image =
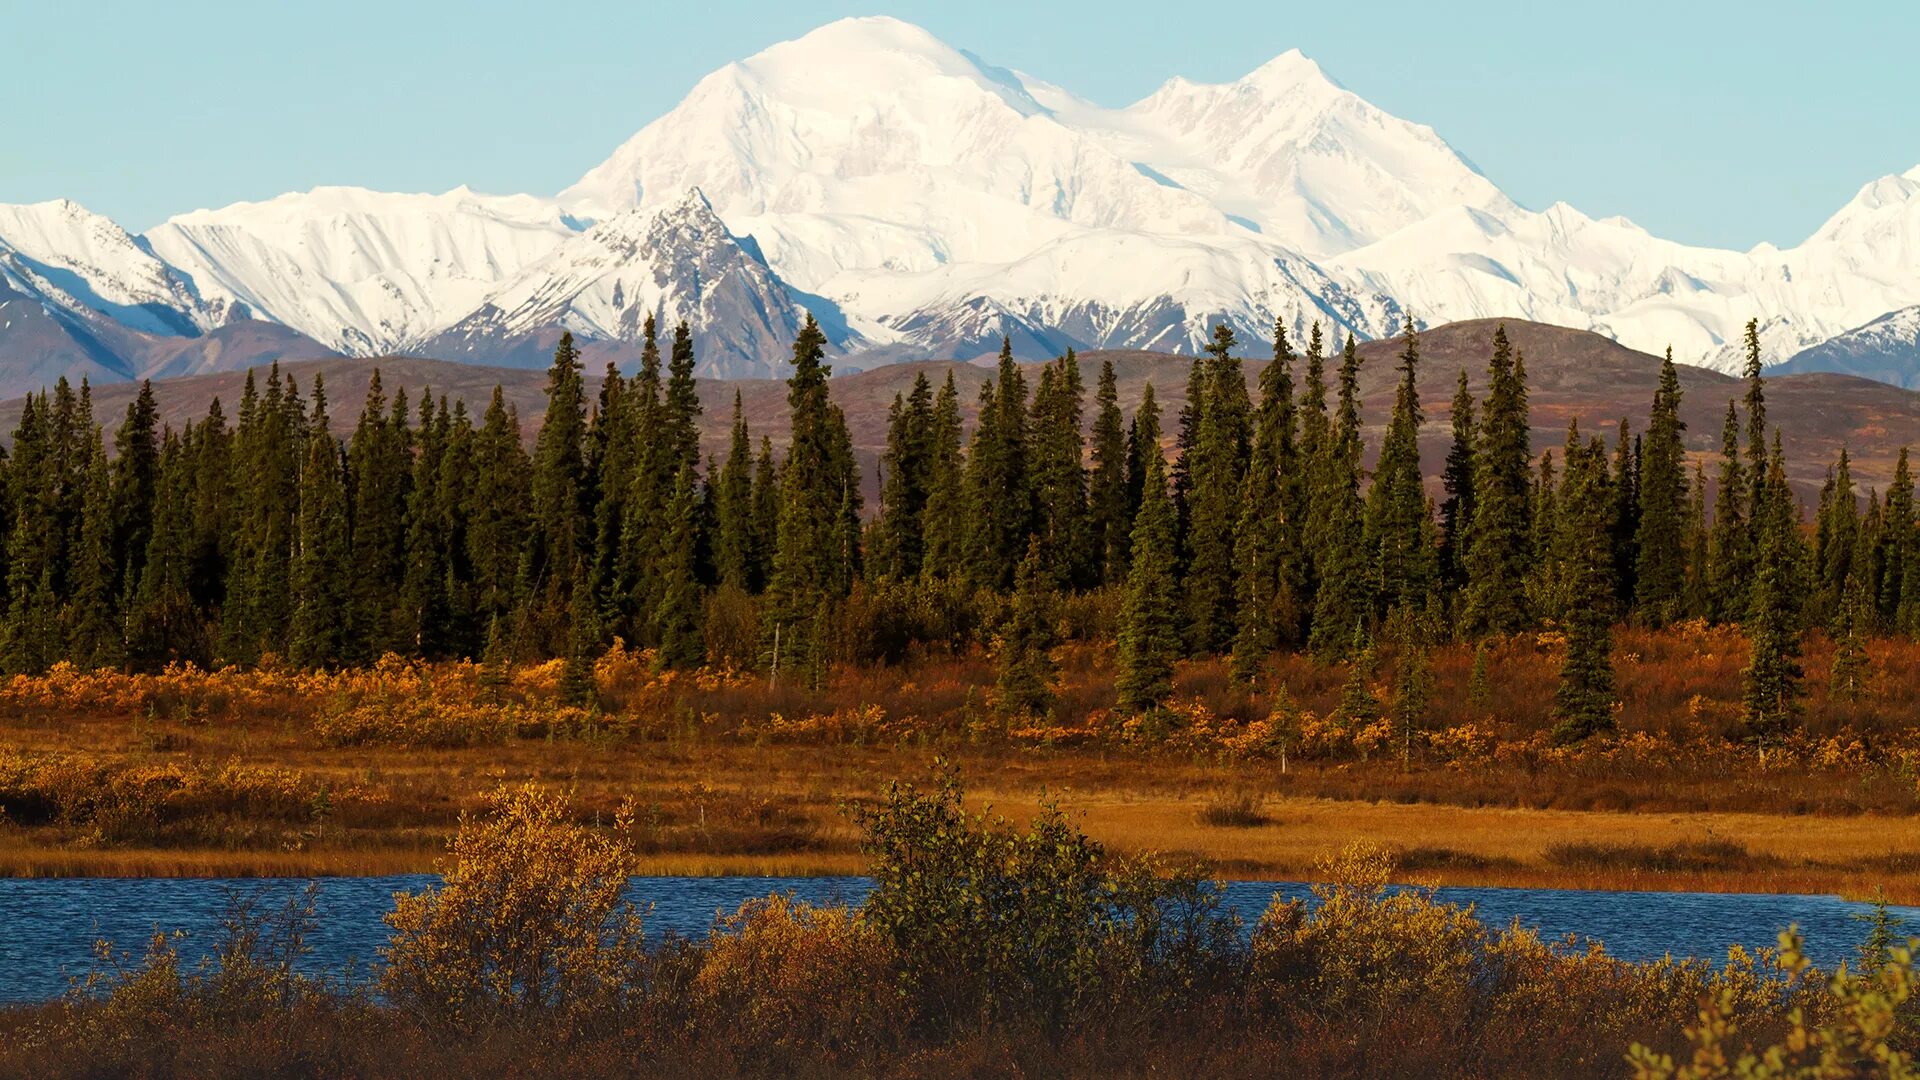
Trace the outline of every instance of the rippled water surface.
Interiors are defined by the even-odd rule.
[[[137,953],[156,929],[186,931],[180,946],[184,958],[203,956],[233,895],[251,896],[273,905],[306,884],[295,879],[0,879],[0,1000],[41,1000],[57,995],[89,968],[97,939]],[[1814,959],[1826,966],[1850,954],[1863,937],[1866,906],[1832,897],[1476,888],[1450,888],[1439,893],[1445,901],[1475,905],[1483,921],[1500,927],[1516,919],[1550,937],[1572,934],[1601,939],[1616,956],[1647,960],[1667,953],[1721,960],[1730,945],[1765,946],[1789,923],[1802,927]],[[813,902],[859,902],[869,886],[864,878],[651,877],[634,879],[634,897],[653,906],[649,930],[698,936],[710,926],[716,911],[731,910],[748,898],[786,891]],[[321,927],[311,940],[310,971],[340,973],[366,969],[387,935],[382,919],[396,891],[416,891],[435,882],[429,875],[318,879]],[[1228,903],[1251,921],[1275,894],[1305,897],[1307,886],[1284,882],[1232,882],[1227,887]],[[1920,933],[1920,910],[1900,909],[1908,931]]]

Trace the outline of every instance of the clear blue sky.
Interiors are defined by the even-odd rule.
[[[706,71],[842,15],[886,13],[920,23],[950,43],[1113,105],[1137,99],[1174,73],[1210,82],[1234,78],[1289,47],[1299,47],[1346,86],[1395,114],[1431,125],[1519,201],[1536,208],[1562,198],[1594,216],[1622,214],[1671,239],[1744,248],[1762,240],[1795,244],[1870,179],[1920,164],[1920,99],[1914,85],[1920,6],[1909,0],[1845,0],[1838,4],[1672,0],[1556,5],[1468,0],[1339,4],[1260,0],[1142,4],[984,0],[855,5],[744,0],[514,4],[469,0],[333,0],[329,3],[180,0],[164,4],[11,4],[0,49],[7,99],[0,131],[0,203],[69,196],[138,230],[178,212],[337,182],[389,190],[558,191],[673,103]]]

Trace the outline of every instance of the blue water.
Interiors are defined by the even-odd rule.
[[[95,941],[111,941],[117,949],[138,953],[156,930],[186,931],[178,946],[189,962],[205,954],[234,895],[257,898],[270,908],[307,883],[292,879],[0,879],[0,1001],[35,1001],[56,997],[92,966]],[[1800,925],[1815,961],[1826,967],[1850,955],[1866,933],[1857,917],[1870,909],[1835,897],[1448,887],[1438,894],[1444,901],[1473,905],[1484,922],[1499,928],[1517,920],[1552,939],[1569,933],[1603,940],[1614,955],[1639,960],[1670,954],[1722,960],[1729,946],[1768,947],[1788,924]],[[648,930],[698,936],[708,930],[717,912],[731,911],[747,899],[784,891],[813,902],[859,902],[869,887],[864,878],[651,877],[634,879],[633,898],[653,906]],[[428,874],[383,877],[318,879],[320,924],[306,966],[311,974],[365,972],[387,937],[383,918],[396,891],[417,891],[435,882]],[[1308,896],[1307,885],[1283,882],[1232,882],[1226,887],[1227,903],[1251,922],[1276,893],[1289,898]],[[1910,933],[1920,933],[1920,909],[1897,909]]]

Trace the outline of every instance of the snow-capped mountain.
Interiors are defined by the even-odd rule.
[[[504,282],[572,236],[576,230],[551,200],[525,196],[492,197],[457,188],[442,195],[390,194],[343,186],[178,215],[146,235],[152,251],[193,281],[202,295],[245,305],[256,316],[284,324],[347,354],[373,355],[398,350],[466,316]]]
[[[541,332],[557,326],[585,339],[639,344],[647,316],[657,314],[666,330],[682,320],[703,328],[696,345],[703,373],[717,377],[774,377],[800,327],[804,310],[749,245],[735,238],[697,190],[688,190],[674,203],[616,214],[564,242],[517,275],[460,322],[423,344],[419,351],[438,358],[509,363],[523,357],[543,364],[551,349]],[[534,335],[540,346],[523,350],[522,342]]]
[[[1028,357],[1075,347],[1196,349],[1223,319],[1249,341],[1316,320],[1366,338],[1394,333],[1407,312],[1424,324],[1504,315],[1599,331],[1635,348],[1723,369],[1737,367],[1741,327],[1757,316],[1770,360],[1790,356],[1920,301],[1920,169],[1874,181],[1803,243],[1742,252],[1692,247],[1657,238],[1624,218],[1593,219],[1562,203],[1537,211],[1518,205],[1430,128],[1379,111],[1294,50],[1227,84],[1172,79],[1134,105],[1111,109],[946,44],[893,18],[845,19],[717,70],[558,196],[405,195],[337,187],[180,215],[141,238],[68,202],[0,210],[0,369],[37,341],[14,381],[69,369],[106,379],[217,366],[280,351],[407,352],[480,362],[537,364],[563,329],[614,361],[628,360],[646,314],[693,324],[705,375],[777,375],[799,319],[815,313],[847,365],[991,352],[1004,334]],[[159,346],[224,333],[223,345]]]
[[[187,277],[153,254],[149,247],[110,220],[66,199],[30,205],[0,205],[0,278],[11,291],[32,297],[69,316],[89,322],[100,316],[137,331],[172,336],[192,336],[225,321],[225,312],[200,300]]]
[[[1864,325],[1831,338],[1798,354],[1778,367],[1781,372],[1823,371],[1851,374],[1913,389],[1920,389],[1920,304],[1887,314]]]

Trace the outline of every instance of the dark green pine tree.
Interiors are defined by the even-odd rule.
[[[629,591],[619,579],[622,535],[626,520],[626,503],[631,490],[634,474],[644,453],[639,426],[637,394],[611,360],[603,371],[598,398],[590,414],[587,431],[586,472],[590,486],[588,498],[592,508],[594,586],[602,606],[604,619],[615,627],[624,628],[631,614],[626,610]]]
[[[1091,549],[1092,532],[1089,518],[1082,419],[1083,382],[1077,357],[1070,348],[1066,354],[1043,369],[1040,386],[1034,397],[1029,422],[1031,444],[1029,457],[1030,483],[1035,505],[1034,530],[1041,542],[1041,558],[1056,585],[1067,587],[1092,585],[1099,567]]]
[[[652,642],[651,612],[659,600],[652,555],[658,548],[680,447],[666,435],[668,423],[656,320],[650,314],[643,324],[640,368],[621,397],[633,442],[627,487],[616,506],[605,507],[605,525],[619,536],[614,553],[605,556],[607,608],[615,612],[623,632],[641,642]]]
[[[921,575],[925,581],[954,581],[963,577],[967,537],[967,498],[965,472],[961,456],[962,429],[958,394],[951,368],[935,398],[928,425],[926,448],[926,494],[921,523],[922,544]]]
[[[1850,703],[1859,701],[1868,695],[1873,666],[1865,648],[1870,629],[1871,607],[1864,580],[1856,578],[1849,582],[1844,595],[1836,610],[1830,632],[1833,642],[1833,653],[1828,684],[1828,695],[1831,700]]]
[[[195,573],[195,501],[199,459],[191,447],[204,436],[191,424],[185,438],[167,430],[162,433],[158,461],[154,524],[143,562],[143,569],[127,615],[128,662],[136,670],[157,671],[174,662],[191,662],[204,667],[210,665],[212,652],[206,613],[192,592]]]
[[[452,420],[445,397],[435,407],[430,389],[421,396],[417,437],[405,513],[405,558],[397,636],[413,655],[438,660],[456,653],[459,634],[453,624],[454,610],[453,524],[447,515],[447,501],[440,488],[452,433]]]
[[[1639,441],[1631,436],[1627,418],[1622,417],[1616,429],[1616,451],[1610,481],[1609,529],[1614,562],[1609,573],[1616,587],[1617,611],[1626,611],[1631,604],[1636,584],[1634,576],[1637,566],[1637,536],[1641,511],[1639,489]]]
[[[143,380],[116,434],[112,478],[112,503],[115,509],[111,556],[115,571],[116,593],[130,595],[136,591],[152,529],[157,488],[160,441],[157,403],[150,381]]]
[[[1913,608],[1904,602],[1907,596],[1906,583],[1915,570],[1916,524],[1914,505],[1914,485],[1907,447],[1902,446],[1884,504],[1881,536],[1882,558],[1881,586],[1875,600],[1882,624],[1909,635],[1915,631],[1912,619]]]
[[[1687,593],[1690,558],[1689,499],[1684,440],[1685,422],[1679,417],[1682,392],[1669,348],[1662,368],[1639,461],[1639,515],[1634,546],[1633,600],[1642,621],[1659,628],[1679,620],[1688,612]]]
[[[1143,439],[1142,494],[1131,542],[1131,564],[1117,637],[1115,685],[1121,709],[1137,714],[1158,708],[1172,692],[1173,666],[1182,649],[1176,616],[1177,590],[1173,528],[1175,513],[1167,490],[1166,471],[1156,443],[1149,448]],[[1157,422],[1157,417],[1148,412],[1153,400],[1149,392],[1143,399],[1142,414]],[[1144,426],[1136,419],[1136,433]]]
[[[781,469],[774,455],[770,437],[763,435],[755,462],[753,489],[754,544],[753,575],[756,593],[763,592],[770,584],[778,541],[782,495]]]
[[[788,381],[792,438],[781,480],[777,537],[767,601],[763,608],[764,635],[770,660],[777,655],[780,666],[818,674],[823,668],[825,623],[821,613],[851,582],[845,538],[847,506],[856,482],[844,419],[828,392],[828,367],[823,361],[826,337],[810,315],[793,345],[794,371]]]
[[[27,396],[14,437],[8,472],[8,520],[12,525],[6,543],[6,595],[8,603],[4,632],[0,637],[0,656],[9,674],[37,674],[58,660],[64,647],[52,579],[55,565],[64,565],[64,532],[60,518],[59,457],[54,444],[52,409],[46,392]]]
[[[231,663],[252,664],[266,655],[283,653],[291,615],[291,557],[298,504],[298,472],[306,426],[304,406],[291,379],[284,379],[276,363],[270,368],[265,393],[254,395],[250,372],[230,457],[234,506],[231,516],[232,536],[226,543],[230,567],[221,619],[220,658]]]
[[[691,669],[700,666],[705,660],[701,589],[694,569],[695,536],[699,503],[696,479],[692,468],[684,462],[678,471],[668,505],[666,526],[661,533],[655,576],[660,583],[660,599],[652,615],[661,664],[671,669]]]
[[[1191,464],[1187,465],[1185,575],[1181,585],[1186,603],[1186,638],[1192,652],[1205,655],[1227,651],[1235,634],[1236,567],[1235,562],[1236,535],[1246,484],[1251,435],[1251,411],[1240,361],[1231,354],[1237,343],[1231,329],[1223,323],[1216,327],[1205,358],[1200,403],[1194,411],[1196,422]]]
[[[1763,537],[1753,576],[1750,604],[1745,620],[1745,631],[1749,641],[1749,659],[1742,678],[1743,727],[1748,738],[1767,744],[1787,734],[1798,722],[1803,692],[1798,612],[1791,593],[1793,572],[1786,538],[1776,532]]]
[[[1837,612],[1850,582],[1862,569],[1854,563],[1860,540],[1861,524],[1856,491],[1852,480],[1850,457],[1843,446],[1830,474],[1829,487],[1824,493],[1820,517],[1816,525],[1816,564],[1819,576],[1817,612]]]
[[[1419,355],[1417,334],[1409,315],[1404,328],[1405,345],[1399,363],[1400,378],[1395,403],[1366,500],[1364,542],[1371,561],[1376,615],[1401,604],[1423,608],[1437,578],[1437,552],[1423,540],[1429,520],[1417,438],[1422,421],[1417,382]]]
[[[1533,562],[1533,484],[1528,395],[1523,358],[1512,350],[1503,325],[1496,328],[1488,371],[1488,386],[1482,406],[1474,462],[1475,509],[1469,523],[1465,559],[1467,583],[1463,607],[1464,630],[1471,635],[1502,635],[1520,632],[1533,624],[1528,602],[1527,582]]]
[[[1029,466],[1027,395],[1024,378],[1013,358],[1009,341],[1004,339],[994,381],[982,387],[978,424],[967,457],[970,534],[970,577],[977,586],[1001,590],[1009,589],[1035,520],[1034,501]]]
[[[1236,626],[1230,673],[1242,684],[1252,684],[1269,654],[1285,643],[1297,642],[1301,625],[1303,490],[1298,481],[1291,369],[1293,359],[1283,324],[1277,325],[1274,357],[1260,375],[1260,400],[1254,416],[1254,430],[1236,530]]]
[[[1744,402],[1746,417],[1746,474],[1748,485],[1746,507],[1748,521],[1759,521],[1763,516],[1763,506],[1767,498],[1767,476],[1769,461],[1767,442],[1768,427],[1757,319],[1750,319],[1745,329],[1743,378],[1746,384]]]
[[[357,574],[349,530],[349,504],[341,450],[327,423],[328,410],[323,380],[317,374],[311,393],[308,428],[299,483],[297,546],[292,565],[293,607],[287,654],[294,664],[308,668],[331,667],[346,661],[350,651],[349,590]]]
[[[1345,657],[1370,627],[1373,604],[1372,565],[1363,535],[1365,512],[1359,495],[1361,446],[1358,389],[1359,356],[1354,338],[1348,335],[1338,376],[1339,394],[1335,422],[1311,471],[1313,488],[1309,504],[1318,533],[1308,541],[1315,553],[1318,578],[1308,644],[1321,657]]]
[[[749,427],[743,414],[741,393],[735,390],[728,456],[721,470],[715,501],[716,533],[713,548],[719,583],[749,593],[758,588],[756,554],[759,545],[755,533],[756,523],[753,508],[753,461]]]
[[[1739,422],[1735,404],[1729,401],[1723,427],[1721,456],[1709,543],[1710,565],[1708,580],[1713,619],[1724,622],[1744,620],[1748,611],[1753,565],[1752,530],[1748,510],[1750,496],[1747,473],[1739,452]]]
[[[1127,478],[1128,458],[1125,420],[1118,404],[1117,377],[1111,360],[1103,360],[1097,385],[1092,440],[1092,461],[1088,497],[1091,557],[1097,561],[1096,583],[1109,586],[1125,582],[1131,523]]]
[[[930,480],[933,413],[933,390],[924,373],[919,373],[906,396],[897,394],[889,411],[887,446],[881,462],[881,505],[874,526],[869,571],[879,580],[911,580],[919,577],[925,551],[925,516]]]
[[[563,333],[548,373],[545,413],[535,440],[529,487],[530,513],[519,578],[525,613],[520,625],[537,649],[546,654],[559,653],[569,640],[566,629],[573,585],[577,577],[575,565],[590,559],[590,493],[585,460],[586,412],[580,361],[571,333]]]
[[[1016,572],[1016,586],[1010,598],[1008,617],[998,636],[995,653],[996,684],[999,708],[1010,715],[1032,717],[1046,715],[1054,699],[1052,684],[1056,669],[1051,654],[1055,640],[1052,613],[1055,572],[1050,566],[1041,537],[1033,536]]]
[[[502,389],[496,386],[473,442],[473,483],[464,500],[467,558],[472,572],[474,609],[479,620],[490,622],[496,615],[507,620],[519,605],[519,566],[529,526],[530,468],[522,443],[518,415],[505,404]]]
[[[696,360],[689,325],[683,320],[676,327],[669,357],[668,376],[662,402],[662,426],[660,437],[668,452],[669,486],[677,483],[678,469],[684,465],[697,471],[700,464],[698,427],[703,410],[698,396],[695,375]]]
[[[599,616],[599,609],[591,585],[591,573],[585,559],[576,559],[570,578],[569,605],[566,621],[566,646],[559,689],[562,702],[567,705],[592,710],[598,709],[598,690],[595,670],[597,662],[604,650],[603,629]]]
[[[1681,609],[1686,618],[1711,618],[1713,607],[1711,574],[1712,568],[1712,541],[1707,516],[1707,494],[1709,486],[1703,463],[1696,463],[1689,499],[1686,504],[1683,531],[1687,538],[1685,584]]]
[[[64,657],[83,670],[120,667],[125,659],[125,645],[118,605],[120,594],[117,581],[114,545],[118,518],[112,473],[97,426],[89,441],[91,449],[84,471],[80,513],[67,570],[68,586],[63,620],[66,630]]]
[[[1567,744],[1610,730],[1614,727],[1615,680],[1611,657],[1615,603],[1612,486],[1608,477],[1605,445],[1597,436],[1583,447],[1578,444],[1577,427],[1570,430],[1564,477],[1557,501],[1556,543],[1566,647],[1553,707],[1555,740]]]
[[[1137,520],[1138,510],[1144,496],[1147,469],[1153,457],[1159,456],[1164,470],[1164,455],[1160,445],[1161,435],[1160,411],[1152,385],[1148,382],[1143,388],[1142,398],[1128,427],[1126,480],[1130,522]],[[1129,551],[1131,547],[1132,524],[1129,528]]]
[[[411,651],[410,636],[403,629],[397,585],[403,578],[406,560],[406,510],[412,471],[411,437],[407,427],[404,391],[397,392],[389,404],[377,368],[372,375],[362,411],[347,448],[351,498],[353,576],[349,588],[348,661],[366,664],[387,652]]]
[[[1475,405],[1464,368],[1459,375],[1450,413],[1452,439],[1442,473],[1442,484],[1445,497],[1440,506],[1440,544],[1438,562],[1441,584],[1450,593],[1458,593],[1466,587],[1468,577],[1465,552],[1468,540],[1468,527],[1474,514]]]
[[[468,557],[468,534],[470,523],[465,513],[466,500],[475,485],[475,432],[464,399],[455,399],[446,415],[446,437],[436,486],[448,577],[447,597],[450,656],[475,658],[483,651],[488,620],[478,615],[473,569]]]
[[[1528,607],[1544,622],[1557,625],[1563,613],[1563,595],[1558,544],[1558,486],[1553,452],[1549,449],[1542,456],[1533,493],[1532,512],[1533,533],[1530,548],[1536,555],[1527,578]]]
[[[1318,321],[1311,325],[1305,361],[1305,371],[1298,408],[1299,428],[1295,487],[1301,521],[1302,556],[1299,574],[1301,588],[1299,604],[1303,615],[1310,615],[1315,608],[1320,570],[1320,551],[1328,532],[1327,524],[1322,518],[1326,508],[1319,496],[1320,472],[1325,466],[1332,427],[1328,406],[1323,337]]]

